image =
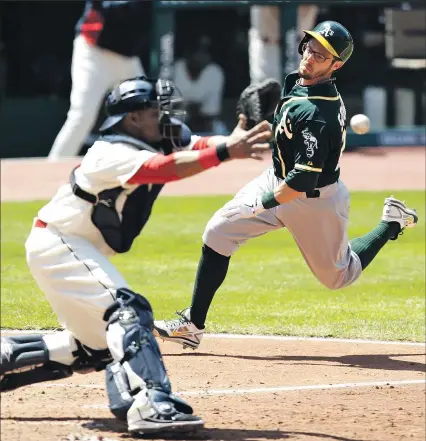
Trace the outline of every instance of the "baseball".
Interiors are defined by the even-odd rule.
[[[350,121],[350,125],[354,132],[358,134],[364,134],[368,132],[370,128],[370,120],[367,115],[361,114],[357,114],[352,117]]]

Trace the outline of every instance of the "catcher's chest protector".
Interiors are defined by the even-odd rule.
[[[123,253],[129,251],[135,238],[139,235],[148,220],[152,210],[153,205],[163,187],[163,184],[147,185],[142,185],[128,195],[121,214],[121,220],[116,208],[116,200],[124,190],[122,186],[105,190],[96,195],[87,192],[80,188],[75,181],[75,168],[70,175],[70,184],[73,191],[76,196],[93,204],[91,219],[93,223],[100,232],[108,246],[118,253]],[[123,142],[130,143],[141,149],[146,149],[152,151],[150,147],[132,138],[116,135],[104,136],[104,140],[112,143],[117,142]]]

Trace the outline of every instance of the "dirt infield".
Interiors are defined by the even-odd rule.
[[[364,148],[358,152],[352,152],[344,154],[341,161],[342,178],[350,190],[372,190],[425,189],[425,171],[426,149],[421,147],[399,148],[375,148]],[[30,160],[1,160],[1,201],[48,199],[53,196],[58,186],[66,182],[73,167],[79,163],[80,159],[63,160],[56,163],[48,163],[42,157]],[[162,195],[180,195],[233,194],[245,183],[259,174],[271,163],[270,156],[266,156],[264,161],[244,160],[230,162],[193,177],[181,181],[169,183],[162,191]]]
[[[375,441],[425,440],[425,344],[418,344],[327,340],[323,339],[255,338],[207,336],[198,351],[185,351],[169,342],[160,344],[174,388],[190,401],[205,421],[206,428],[191,436],[170,435],[167,439],[242,441],[266,440]],[[103,384],[103,373],[91,373],[49,383],[35,385],[1,394],[1,441],[105,441],[134,440],[109,412]],[[425,189],[425,148],[393,149],[377,149],[343,155],[341,176],[351,190]],[[51,197],[58,184],[65,181],[76,159],[55,164],[48,164],[41,160],[25,161],[8,160],[1,163],[1,201],[43,199]],[[163,194],[230,194],[265,168],[267,162],[241,161],[224,165],[194,178],[168,185]]]
[[[191,436],[177,438],[172,435],[167,439],[222,440],[227,441],[280,440],[396,441],[401,440],[425,441],[425,389],[424,385],[425,351],[423,345],[396,345],[313,340],[234,339],[206,338],[198,351],[184,351],[171,343],[160,344],[174,387],[194,405],[197,413],[205,418],[206,428]],[[115,420],[106,407],[102,373],[92,373],[50,383],[35,385],[2,395],[1,439],[6,441],[79,440],[134,440],[125,431],[125,426]]]

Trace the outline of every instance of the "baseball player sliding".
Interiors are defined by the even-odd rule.
[[[106,385],[110,409],[117,418],[127,421],[129,432],[150,433],[168,430],[191,430],[203,425],[203,421],[193,414],[191,406],[172,394],[170,382],[156,341],[152,333],[153,313],[147,298],[134,292],[107,257],[128,251],[149,219],[153,205],[165,183],[198,174],[225,161],[240,158],[259,158],[259,154],[269,149],[267,141],[272,135],[269,124],[265,121],[246,131],[243,115],[230,137],[194,137],[179,118],[183,116],[182,101],[171,82],[138,77],[124,81],[108,94],[106,104],[108,116],[100,129],[103,135],[89,150],[78,167],[71,174],[69,183],[60,187],[53,199],[39,211],[25,245],[28,266],[39,287],[44,293],[65,330],[46,335],[31,335],[2,338],[0,372],[3,377],[0,385],[3,390],[70,375],[75,371],[106,368]]]
[[[231,257],[247,240],[280,228],[287,228],[294,238],[310,269],[320,282],[330,289],[339,289],[354,283],[386,243],[397,238],[408,227],[414,227],[418,221],[417,213],[393,197],[385,199],[382,218],[378,226],[366,235],[348,242],[349,192],[340,178],[339,159],[345,147],[346,129],[346,110],[332,78],[333,73],[342,67],[352,54],[353,40],[347,29],[332,20],[317,25],[312,31],[307,31],[299,46],[299,52],[302,56],[298,71],[288,75],[274,116],[273,166],[240,190],[235,197],[214,215],[207,225],[203,237],[204,243],[196,277],[191,307],[180,312],[175,320],[154,322],[155,334],[163,339],[177,342],[186,347],[197,348],[202,338],[207,314],[214,295],[225,279]],[[248,93],[245,114],[252,114],[253,102]],[[260,108],[267,98],[258,95]]]

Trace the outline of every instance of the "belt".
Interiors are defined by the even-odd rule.
[[[320,196],[320,190],[316,189],[305,193],[307,198],[319,198]]]
[[[46,223],[38,218],[37,218],[35,223],[34,226],[35,227],[41,228],[45,228],[47,227],[47,223]]]

